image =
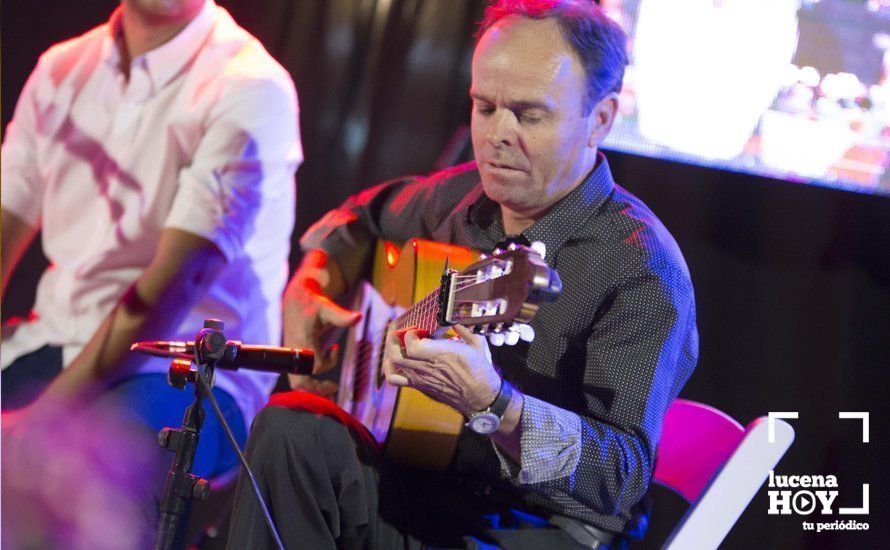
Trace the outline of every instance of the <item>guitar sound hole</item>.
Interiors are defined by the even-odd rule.
[[[396,329],[397,327],[395,323],[397,316],[395,311],[393,311],[385,330],[379,337],[379,341],[376,344],[376,363],[373,371],[375,375],[375,386],[377,391],[381,390],[385,381],[385,377],[382,366],[385,352],[386,337],[391,331]]]
[[[384,356],[385,336],[380,343],[377,355],[377,359],[375,371],[376,375],[375,379],[376,385],[376,389],[379,390],[381,389],[385,381],[385,377],[382,366]]]
[[[362,401],[367,397],[369,376],[373,376],[371,364],[372,360],[373,342],[364,339],[357,342],[357,348],[355,368],[355,382],[353,386],[353,402],[357,403]]]

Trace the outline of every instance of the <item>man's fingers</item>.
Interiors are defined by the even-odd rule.
[[[402,329],[390,332],[387,336],[385,350],[385,355],[389,360],[393,361],[396,366],[417,369],[427,367],[427,360],[413,353],[411,349],[416,349],[416,343],[421,340],[417,335],[417,329],[409,328],[411,329]]]
[[[402,386],[408,386],[410,383],[409,379],[402,373],[398,373],[392,362],[388,359],[384,359],[383,364],[383,370],[386,381],[392,385],[401,387]]]
[[[318,315],[320,320],[324,323],[344,328],[353,326],[361,320],[362,316],[361,312],[349,310],[340,306],[328,298],[321,296],[319,302],[319,310]]]
[[[313,375],[318,375],[332,369],[338,364],[339,356],[339,345],[333,344],[320,353],[315,353],[315,360],[313,368]]]
[[[404,347],[404,341],[403,341],[405,330],[393,330],[387,333],[385,339],[384,351],[386,352],[395,351]]]
[[[430,364],[425,361],[402,357],[389,357],[389,359],[394,366],[398,369],[413,371],[425,371],[430,368]]]
[[[406,332],[405,330],[391,331],[387,336],[384,354],[384,374],[389,379],[390,375],[394,375],[400,377],[395,385],[408,385],[410,382],[402,369],[406,369],[410,371],[426,370],[430,366],[426,361],[418,360],[407,355],[406,348],[402,346],[402,339]]]
[[[307,334],[306,324],[307,320],[299,315],[294,311],[289,310],[287,304],[285,304],[283,314],[283,336],[282,341],[284,346],[294,348],[311,348]]]
[[[462,325],[454,325],[452,328],[457,335],[471,346],[477,349],[484,342],[484,338],[480,335],[474,333],[468,328]]]
[[[319,380],[307,375],[287,375],[292,389],[305,391],[326,397],[334,394],[337,390],[338,386],[335,382],[327,380]]]
[[[408,357],[406,338],[408,333],[414,329],[401,329],[392,331],[387,334],[385,346],[385,353],[388,358],[395,360],[403,359]]]
[[[313,379],[310,387],[305,390],[326,397],[332,397],[337,392],[338,384],[329,380],[317,380]]]
[[[404,345],[407,357],[426,361],[430,361],[448,348],[448,340],[434,340],[429,338],[429,333],[425,331],[421,331],[414,329],[408,329],[404,336]]]
[[[385,376],[387,383],[399,387],[403,387],[410,386],[410,382],[407,377],[400,374],[391,373],[391,374]]]
[[[432,339],[418,335],[417,331],[409,330],[405,336],[405,348],[407,357],[424,361],[433,362],[443,354],[450,353],[456,353],[464,355],[468,352],[467,346],[477,348],[481,345],[478,340],[479,336],[471,333],[466,329],[464,333],[468,336],[460,339]]]

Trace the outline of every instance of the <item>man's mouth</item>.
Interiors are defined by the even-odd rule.
[[[490,166],[489,167],[501,170],[521,171],[520,169],[512,165],[502,163],[490,162],[490,161],[486,163]]]

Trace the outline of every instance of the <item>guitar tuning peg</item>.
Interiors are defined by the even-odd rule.
[[[520,334],[518,330],[511,330],[506,333],[506,337],[505,344],[509,346],[514,346],[519,342],[520,338]]]
[[[480,253],[479,255],[479,259],[482,260],[487,259],[488,257],[488,255],[484,253]]]
[[[519,335],[519,339],[525,342],[533,342],[535,335],[534,328],[527,324],[517,323],[513,325],[512,329],[516,331]]]
[[[520,246],[518,243],[514,242],[510,242],[507,248],[509,249],[507,250],[517,250]]]
[[[502,346],[505,342],[506,338],[503,333],[492,333],[488,335],[489,342],[493,346],[498,347]]]
[[[531,243],[531,248],[541,256],[541,258],[546,257],[546,244],[541,241],[536,241]]]

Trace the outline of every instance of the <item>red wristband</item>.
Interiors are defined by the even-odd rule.
[[[132,313],[137,314],[143,314],[148,313],[152,309],[139,295],[136,288],[136,284],[135,283],[129,287],[121,299],[121,304]]]

